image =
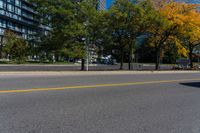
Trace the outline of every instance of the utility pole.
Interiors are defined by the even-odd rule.
[[[89,71],[89,44],[86,38],[86,45],[87,49],[86,47],[87,52],[86,50],[87,57],[85,58],[87,58],[86,61],[87,65],[86,63],[86,71]]]
[[[133,66],[134,62],[133,64],[134,55],[134,51],[133,44],[131,44],[131,60],[130,64],[131,62],[130,69],[131,70],[133,70]]]
[[[85,38],[86,52],[86,71],[89,71],[89,41],[90,43],[88,35],[86,35]],[[88,25],[89,21],[87,19],[85,23],[84,21],[85,30],[87,34],[88,31]]]

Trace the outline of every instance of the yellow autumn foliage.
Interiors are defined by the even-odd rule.
[[[178,54],[187,57],[189,52],[189,51],[187,48],[185,43],[187,43],[187,45],[196,45],[200,43],[200,13],[198,9],[199,6],[200,8],[200,4],[191,4],[176,2],[170,2],[159,8],[160,13],[169,21],[170,25],[178,27],[176,29],[177,36],[182,37],[180,38],[175,40],[175,43],[178,49]]]
[[[174,38],[175,44],[177,48],[177,52],[179,56],[188,57],[188,55],[189,51],[184,47],[182,43],[179,39],[175,38],[175,40]]]
[[[195,21],[200,18],[199,14],[196,9],[197,9],[199,5],[197,4],[190,4],[175,2],[170,2],[170,3],[165,5],[165,6],[160,7],[159,12],[160,10],[160,13],[168,19],[171,24],[175,24],[179,26],[183,26],[187,23],[192,26],[197,25],[195,24],[199,25],[200,22]]]

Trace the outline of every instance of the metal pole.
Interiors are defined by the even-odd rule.
[[[89,46],[88,41],[86,41],[87,49],[87,54],[86,52],[87,56],[87,60],[86,71],[89,71],[89,48],[88,44]]]
[[[87,52],[86,55],[87,53],[86,57],[87,55],[86,59],[87,57],[86,62],[86,71],[89,71],[89,39],[87,35],[85,39],[87,40],[85,40],[86,44],[86,51]],[[86,30],[87,31],[88,20],[86,20],[85,25],[84,23]]]

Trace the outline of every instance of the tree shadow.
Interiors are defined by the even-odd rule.
[[[191,82],[187,83],[179,83],[182,85],[193,87],[200,88],[200,82]]]

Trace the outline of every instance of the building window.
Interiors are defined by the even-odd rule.
[[[10,4],[7,4],[7,10],[11,12],[14,12],[14,6]]]
[[[0,29],[0,35],[3,35],[5,30],[1,28]]]
[[[7,0],[7,2],[14,4],[14,0]]]
[[[4,2],[2,1],[0,1],[0,8],[3,8],[4,6]]]
[[[17,6],[21,6],[21,1],[17,0],[15,0],[15,5]]]
[[[6,21],[1,19],[0,20],[0,27],[6,28]]]
[[[15,7],[15,13],[19,15],[21,15],[21,9],[17,7]]]

